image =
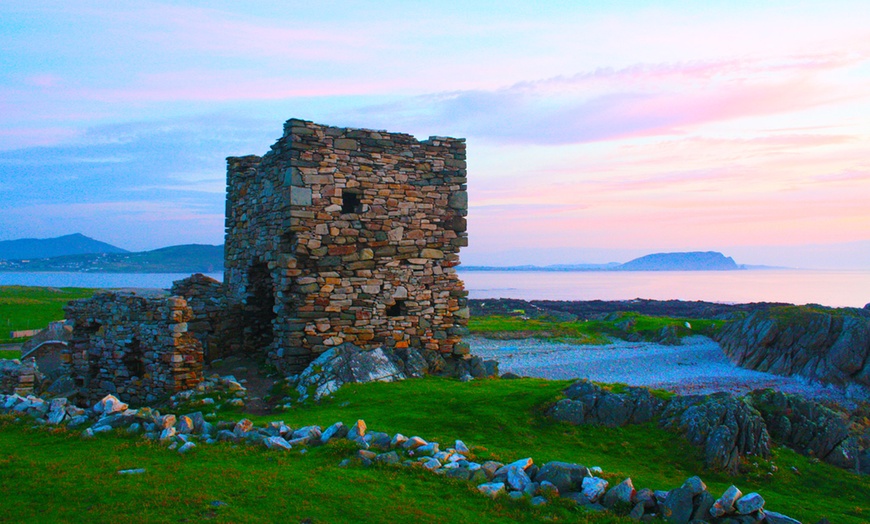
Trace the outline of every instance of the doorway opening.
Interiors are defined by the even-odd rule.
[[[246,328],[246,349],[255,350],[265,348],[271,345],[273,341],[273,322],[276,317],[274,312],[275,298],[274,281],[266,263],[262,262],[252,265],[248,272],[248,288],[247,305],[245,309],[247,319]]]

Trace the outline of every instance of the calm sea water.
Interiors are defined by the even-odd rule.
[[[499,298],[569,300],[628,300],[633,298],[696,300],[725,303],[742,303],[763,301],[802,304],[812,303],[840,307],[862,307],[870,302],[870,271],[771,270],[656,272],[483,272],[459,270],[471,298]]]
[[[812,303],[841,307],[861,307],[870,302],[870,271],[770,270],[667,272],[514,272],[500,271],[480,272],[459,270],[471,298],[500,298],[568,300],[626,300],[635,298],[697,300],[727,303],[738,303],[763,301],[801,304]],[[66,287],[114,288],[124,287],[155,288],[169,288],[173,281],[185,278],[189,274],[47,273],[0,273],[0,285],[20,285]],[[208,275],[221,281],[223,274],[213,273]]]
[[[160,288],[167,289],[171,287],[173,282],[191,276],[187,273],[88,273],[66,272],[0,272],[0,285],[12,285],[62,287],[100,288]],[[206,275],[222,281],[223,273],[210,273]]]

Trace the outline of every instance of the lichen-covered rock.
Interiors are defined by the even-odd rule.
[[[596,477],[587,477],[582,480],[581,493],[591,502],[595,502],[601,498],[605,493],[608,485],[608,481],[604,479]]]
[[[664,517],[665,521],[674,524],[688,524],[691,518],[693,511],[693,498],[690,490],[681,487],[671,490],[662,504],[660,505],[662,517]]]
[[[736,512],[741,515],[747,515],[762,509],[765,503],[765,501],[761,495],[753,492],[743,496],[735,503]]]
[[[313,361],[299,376],[297,391],[306,398],[310,394],[316,400],[331,394],[347,383],[380,381],[389,382],[405,379],[406,375],[400,369],[396,362],[396,357],[381,348],[375,348],[367,351],[346,342],[325,352]]]
[[[485,483],[478,486],[478,490],[482,493],[492,498],[496,497],[501,493],[505,492],[505,484],[500,482],[496,483]]]
[[[613,507],[617,505],[623,505],[625,506],[633,504],[635,501],[636,491],[630,478],[624,479],[624,481],[608,490],[603,497],[603,505],[606,507]]]

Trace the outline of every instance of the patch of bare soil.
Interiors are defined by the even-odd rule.
[[[207,377],[215,373],[221,376],[232,375],[247,389],[246,410],[254,414],[263,415],[272,413],[275,404],[265,401],[272,387],[281,377],[275,374],[269,374],[261,362],[247,356],[231,356],[214,361],[205,367],[204,373]]]

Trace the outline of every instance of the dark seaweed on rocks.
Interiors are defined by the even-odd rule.
[[[721,319],[736,318],[760,310],[764,311],[773,307],[784,306],[788,304],[773,303],[727,304],[699,301],[632,299],[634,300],[612,301],[593,300],[589,301],[562,301],[540,300],[529,301],[504,298],[500,299],[478,299],[468,300],[472,315],[509,314],[516,310],[523,310],[528,317],[553,316],[560,320],[588,319],[602,317],[615,312],[634,312],[646,315],[704,319]]]

